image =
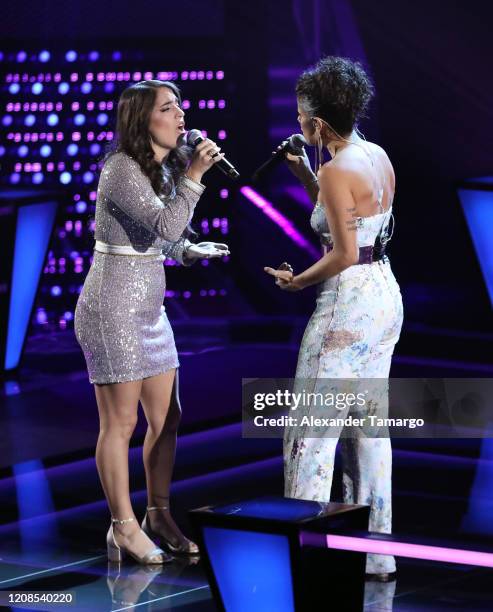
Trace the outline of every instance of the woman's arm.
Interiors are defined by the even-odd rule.
[[[323,256],[314,264],[303,272],[294,277],[290,271],[267,268],[267,272],[279,279],[278,283],[281,288],[294,291],[319,283],[341,272],[359,261],[359,252],[356,237],[355,206],[350,186],[351,172],[330,164],[321,169],[318,174],[320,189],[320,194],[324,204],[327,219],[333,241],[333,250]]]
[[[105,195],[113,201],[115,205],[131,218],[159,237],[171,242],[175,242],[179,240],[193,213],[196,204],[205,188],[202,184],[196,182],[185,176],[180,179],[176,188],[176,195],[165,199],[164,202],[156,195],[147,176],[143,173],[138,163],[123,153],[118,153],[111,156],[103,168],[98,188]]]
[[[175,242],[166,241],[163,247],[162,252],[166,258],[174,260],[181,265],[190,266],[194,263],[195,259],[190,259],[186,257],[186,251],[188,247],[193,243],[183,235]]]

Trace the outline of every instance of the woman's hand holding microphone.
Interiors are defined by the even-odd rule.
[[[189,178],[199,183],[200,183],[203,175],[206,172],[216,163],[220,160],[224,158],[225,153],[220,153],[221,149],[215,142],[209,139],[205,139],[195,147],[190,165],[186,173]]]

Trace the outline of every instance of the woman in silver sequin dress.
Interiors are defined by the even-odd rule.
[[[307,143],[317,146],[319,171],[315,176],[305,153],[299,156],[288,155],[288,165],[306,188],[315,206],[311,218],[311,226],[320,239],[324,252],[320,260],[302,273],[294,275],[290,264],[282,264],[277,270],[266,268],[283,290],[294,291],[316,284],[318,297],[315,310],[306,328],[300,349],[294,389],[312,385],[320,392],[330,379],[384,379],[384,384],[375,384],[374,406],[380,405],[379,416],[385,416],[387,385],[393,351],[399,338],[403,320],[403,310],[401,294],[389,262],[382,249],[390,237],[389,227],[395,184],[393,168],[384,150],[360,137],[355,124],[364,112],[373,92],[371,83],[360,65],[344,58],[328,57],[301,76],[297,83],[298,119]],[[370,505],[370,531],[391,533],[391,446],[389,437],[370,437],[361,429],[353,428],[350,436],[341,438],[344,503]],[[295,427],[286,429],[284,442],[285,496],[323,501],[330,500],[336,446],[342,429],[332,430],[330,436],[309,436],[305,429]],[[395,561],[392,556],[368,554],[366,569],[368,579],[387,581],[395,577]],[[331,161],[321,165],[323,146],[329,150]],[[367,401],[367,406],[354,417],[364,417],[371,405]],[[335,416],[346,418],[348,407]]]
[[[152,540],[160,540],[168,552],[193,554],[198,552],[197,546],[183,535],[172,519],[169,509],[169,490],[175,452],[177,427],[180,416],[177,374],[179,364],[172,331],[163,306],[165,287],[164,259],[169,256],[186,265],[201,257],[215,257],[229,253],[226,245],[211,243],[192,244],[187,238],[188,227],[196,204],[204,190],[201,176],[223,157],[215,143],[207,139],[198,145],[193,153],[179,140],[184,133],[184,114],[178,89],[171,82],[145,81],[131,86],[122,93],[118,106],[117,127],[117,146],[104,163],[97,191],[94,258],[76,307],[75,332],[86,359],[90,380],[94,385],[100,420],[100,431],[96,451],[97,467],[112,516],[107,542],[109,559],[117,561],[127,552],[141,563],[162,563],[172,558],[167,552],[155,547]],[[148,508],[141,530],[136,522],[129,495],[128,451],[130,438],[136,425],[139,400],[142,405],[148,424],[143,450],[148,496]]]

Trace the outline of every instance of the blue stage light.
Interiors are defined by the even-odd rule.
[[[40,155],[43,157],[49,157],[51,154],[52,150],[50,146],[46,144],[45,144],[41,146],[40,151]]]
[[[87,208],[87,203],[84,201],[80,201],[76,203],[75,208],[77,213],[82,213],[86,212]]]
[[[44,63],[48,62],[50,60],[51,56],[50,52],[46,50],[44,50],[40,52],[38,57],[39,61],[43,62]]]
[[[18,184],[20,181],[20,174],[18,173],[12,173],[10,176],[9,180],[11,184]]]
[[[84,115],[80,113],[79,113],[74,116],[74,124],[78,126],[83,126],[86,120],[86,119]]]
[[[71,174],[68,172],[63,172],[60,176],[60,178],[59,179],[62,184],[68,184],[71,182],[72,178]]]
[[[36,172],[38,173],[34,173],[32,177],[32,182],[35,184],[39,184],[43,183],[44,179],[44,175],[40,172]]]
[[[67,146],[67,151],[68,155],[73,156],[75,156],[78,152],[78,146],[74,143],[72,143]]]
[[[21,145],[18,149],[18,151],[17,152],[19,157],[25,157],[27,156],[29,152],[29,148],[25,145]]]
[[[99,58],[99,52],[95,51],[91,51],[88,57],[90,61],[97,61]]]
[[[114,51],[112,55],[112,59],[115,61],[120,61],[122,56],[121,52],[119,51]]]
[[[76,61],[77,57],[77,53],[73,50],[69,50],[65,55],[65,57],[66,61],[71,62],[72,62]]]
[[[67,93],[69,93],[68,92],[70,88],[69,84],[65,82],[63,82],[59,84],[58,88],[58,92],[63,95]]]
[[[88,82],[84,82],[81,86],[81,89],[82,93],[87,94],[91,92],[92,90],[92,84]]]
[[[56,286],[52,286],[50,291],[51,295],[57,297],[61,295],[62,291],[60,286],[54,285]]]
[[[36,119],[35,115],[31,114],[26,115],[26,116],[24,120],[24,124],[29,127],[33,126],[35,124],[36,120]]]
[[[55,126],[59,123],[59,119],[57,115],[55,114],[49,114],[47,118],[47,124],[50,126]]]
[[[5,147],[1,145],[0,146],[0,157],[5,155],[6,151]]]
[[[108,120],[108,115],[105,113],[99,113],[97,117],[97,121],[98,125],[103,126],[107,124]]]
[[[42,271],[46,251],[52,228],[57,206],[55,201],[19,207],[14,250],[14,258],[11,289],[5,366],[7,370],[17,367],[20,357],[40,275]]]
[[[43,86],[41,83],[37,82],[38,83],[34,83],[31,89],[33,94],[38,95],[43,91]]]
[[[89,184],[94,181],[94,176],[93,172],[88,171],[83,174],[83,182],[87,184]]]
[[[5,115],[2,119],[2,124],[5,126],[9,126],[13,123],[13,119],[11,115]]]
[[[225,609],[237,612],[271,612],[276,609],[285,612],[294,612],[294,602],[288,536],[213,527],[204,527],[203,532],[205,542],[224,605]]]
[[[98,155],[100,153],[101,149],[100,145],[96,143],[92,143],[90,147],[90,154],[94,156]]]
[[[104,85],[104,89],[105,93],[112,93],[114,90],[114,83],[110,82],[106,82]]]
[[[17,83],[12,83],[9,87],[9,93],[13,95],[17,94],[20,90],[20,85]]]
[[[459,189],[458,193],[460,198],[469,229],[486,285],[490,300],[493,307],[493,243],[491,240],[491,227],[493,227],[493,192],[485,190],[470,188],[472,189]],[[485,179],[483,182],[488,183]]]
[[[19,51],[16,56],[17,62],[23,62],[27,59],[27,55],[25,51]]]

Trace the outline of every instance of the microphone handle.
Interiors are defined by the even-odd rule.
[[[233,180],[237,180],[240,175],[238,172],[230,162],[224,158],[216,162],[215,166],[227,176]],[[199,136],[191,143],[194,148],[199,144],[205,140],[202,136]]]

